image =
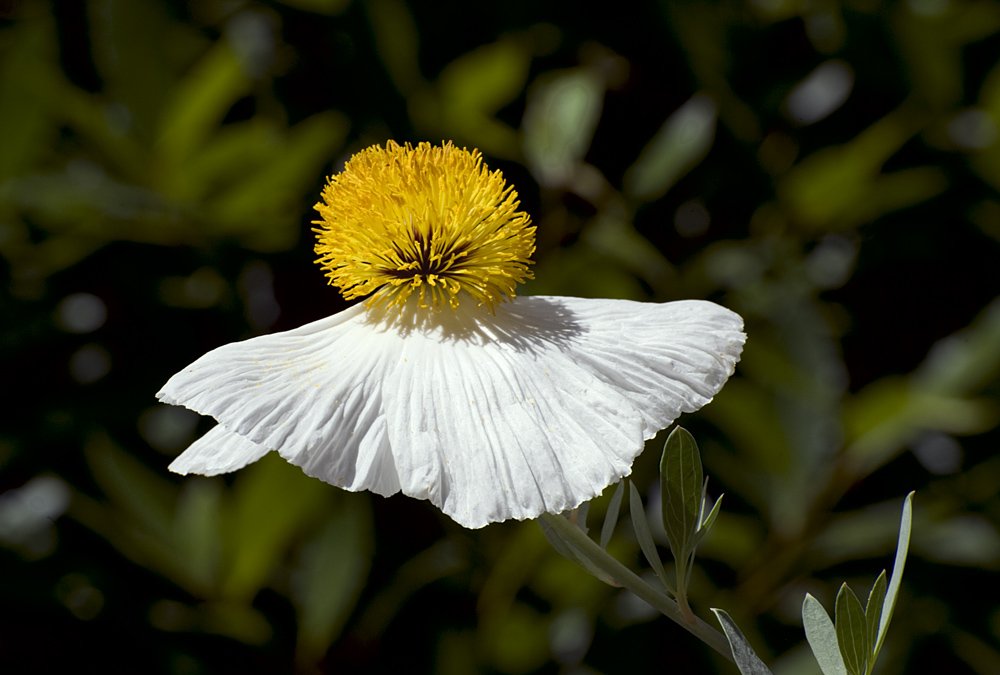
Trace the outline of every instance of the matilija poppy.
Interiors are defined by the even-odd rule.
[[[464,527],[477,528],[496,521],[533,518],[574,508],[626,474],[647,441],[683,413],[695,411],[710,401],[733,372],[745,339],[740,316],[707,300],[658,303],[564,297],[515,297],[515,286],[529,277],[535,230],[499,171],[490,172],[479,155],[450,145],[399,145],[391,142],[359,152],[327,183],[319,210],[316,251],[330,281],[349,299],[370,295],[368,301],[297,329],[226,345],[211,351],[171,378],[157,397],[213,417],[220,423],[171,463],[173,472],[212,475],[237,470],[273,450],[314,477],[343,488],[428,499]]]

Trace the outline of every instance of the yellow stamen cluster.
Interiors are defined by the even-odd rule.
[[[330,178],[322,194],[323,201],[315,206],[323,219],[314,222],[318,240],[315,250],[331,284],[338,287],[347,300],[373,294],[368,303],[369,309],[387,302],[389,307],[404,304],[416,291],[419,306],[432,308],[457,307],[462,291],[492,311],[497,304],[513,297],[516,285],[533,276],[528,269],[534,249],[534,230],[526,213],[516,210],[519,205],[516,192],[506,185],[499,171],[489,172],[478,152],[455,148],[450,142],[438,147],[424,142],[415,147],[388,141],[384,149],[375,145],[351,157],[342,172]]]

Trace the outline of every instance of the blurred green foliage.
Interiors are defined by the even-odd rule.
[[[86,664],[108,673],[343,672],[529,673],[735,670],[631,595],[596,581],[552,549],[535,523],[506,523],[466,532],[424,502],[341,492],[272,457],[227,478],[179,478],[165,465],[207,427],[190,413],[155,406],[153,395],[170,374],[214,346],[263,332],[291,328],[345,307],[312,265],[310,221],[323,182],[351,153],[376,142],[448,139],[482,151],[516,188],[539,230],[536,276],[525,292],[664,301],[695,296],[716,300],[745,316],[749,341],[737,374],[712,404],[684,421],[701,446],[711,489],[727,498],[688,578],[692,609],[725,608],[775,674],[811,673],[798,610],[807,591],[831,608],[840,580],[865,589],[892,557],[901,496],[916,488],[911,554],[880,672],[1000,673],[1000,616],[988,593],[1000,564],[1000,1],[984,0],[707,1],[629,2],[588,14],[573,2],[407,3],[402,0],[7,0],[0,3],[0,341],[6,394],[0,443],[0,662],[11,672],[51,672]],[[631,526],[603,539],[616,558],[650,574]],[[651,513],[659,511],[657,452],[646,452],[633,468]],[[666,532],[651,530],[650,542],[666,553]],[[591,508],[596,516],[609,507],[610,491]]]

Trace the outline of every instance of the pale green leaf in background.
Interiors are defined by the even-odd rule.
[[[292,572],[292,597],[298,613],[298,651],[303,658],[317,661],[340,633],[344,624],[355,605],[365,584],[374,548],[374,534],[368,500],[362,495],[338,495],[338,506],[328,512],[326,524],[314,538],[304,545],[298,567]]]
[[[996,298],[978,314],[970,326],[939,341],[930,349],[925,360],[914,373],[913,380],[923,386],[943,394],[964,395],[976,393],[1000,374],[1000,298]]]
[[[523,140],[525,155],[534,174],[542,185],[552,187],[568,185],[590,146],[602,109],[605,88],[603,79],[589,68],[578,68],[556,74],[535,82],[530,89],[523,121]]]
[[[218,40],[186,74],[172,91],[163,109],[156,146],[166,165],[167,173],[189,157],[218,127],[233,104],[250,91],[250,81],[237,55],[225,40]]]
[[[399,0],[371,0],[364,4],[370,22],[377,51],[396,89],[406,97],[425,82],[419,68],[419,34],[413,17],[406,5]]]
[[[240,237],[248,247],[264,251],[281,250],[292,246],[298,237],[300,219],[298,205],[304,183],[316,180],[316,176],[342,146],[349,128],[349,122],[344,115],[335,110],[314,115],[299,123],[288,132],[284,145],[271,161],[257,167],[241,181],[214,199],[207,208],[209,223],[215,236],[235,235]]]
[[[253,597],[267,582],[275,566],[286,554],[287,548],[307,524],[330,505],[335,488],[307,476],[297,467],[286,462],[273,452],[238,473],[232,488],[232,500],[224,519],[223,560],[220,591],[223,596],[236,599]]]
[[[523,41],[508,37],[479,47],[457,58],[446,66],[434,85],[421,88],[408,98],[410,114],[421,133],[434,136],[441,135],[452,138],[458,145],[469,144],[492,156],[512,158],[520,154],[520,138],[515,130],[494,116],[500,109],[514,100],[525,88],[532,56],[529,46]]]
[[[797,225],[808,232],[832,231],[856,227],[872,220],[885,213],[919,203],[943,191],[948,183],[946,176],[937,167],[917,167],[886,175],[881,173],[883,165],[925,124],[925,113],[905,104],[876,122],[848,143],[840,146],[828,146],[808,156],[784,175],[778,187],[779,196]]]
[[[666,292],[677,282],[677,271],[665,256],[644,236],[635,227],[625,209],[615,205],[607,208],[590,222],[583,232],[581,240],[597,251],[610,257],[632,273],[646,281],[652,288]]]
[[[188,571],[203,590],[216,588],[221,551],[220,540],[223,494],[219,479],[195,477],[186,481],[181,490],[177,501],[173,524],[173,538],[177,554],[185,560]]]
[[[32,94],[33,80],[37,80],[40,64],[53,57],[57,48],[55,42],[55,29],[50,19],[44,15],[36,20],[22,23],[15,29],[5,31],[4,57],[0,62],[0,118],[4,121],[0,126],[0,183],[28,168],[50,143],[49,138],[55,138],[57,130],[42,101]],[[6,200],[0,199],[0,205]]]
[[[122,127],[130,130],[147,147],[155,142],[167,102],[175,82],[178,61],[187,62],[190,50],[202,47],[205,40],[187,27],[171,20],[162,3],[127,0],[89,0],[88,16],[92,29],[93,56],[104,83],[103,94],[114,104],[120,106]]]
[[[649,202],[660,197],[707,154],[713,142],[717,116],[716,105],[710,97],[704,94],[697,94],[671,115],[651,141],[643,149],[638,159],[627,171],[624,177],[625,192],[632,197]]]

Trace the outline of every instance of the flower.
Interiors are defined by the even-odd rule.
[[[515,297],[515,285],[528,277],[535,232],[499,171],[490,172],[479,155],[450,145],[399,145],[391,142],[357,153],[323,190],[316,250],[327,277],[349,299],[369,295],[367,302],[296,329],[226,345],[211,351],[171,378],[157,396],[166,403],[184,405],[220,422],[169,466],[174,472],[213,475],[238,469],[274,450],[310,475],[350,491],[369,490],[385,496],[398,492],[430,501],[463,526],[474,528],[510,518],[525,519],[578,506],[627,473],[648,440],[684,412],[693,412],[710,401],[733,372],[745,339],[740,316],[706,300],[657,303],[563,297]]]

